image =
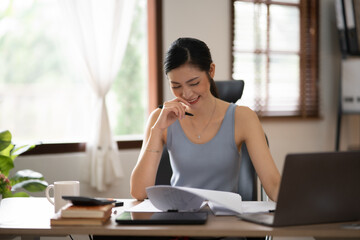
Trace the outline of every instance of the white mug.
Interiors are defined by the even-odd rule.
[[[79,181],[57,181],[47,187],[45,191],[45,194],[49,202],[53,204],[55,207],[55,213],[59,211],[62,207],[68,203],[69,202],[63,199],[62,200],[62,196],[79,196],[80,189],[80,185]],[[54,196],[54,202],[51,198],[49,194],[51,188],[52,190],[53,188]]]

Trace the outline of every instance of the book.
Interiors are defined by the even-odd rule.
[[[101,218],[64,218],[61,216],[61,212],[60,211],[54,215],[50,220],[50,225],[53,226],[64,226],[71,225],[90,226],[99,226],[103,225],[109,221],[111,214],[111,213]]]
[[[112,204],[101,205],[93,206],[84,206],[74,205],[70,203],[66,205],[62,208],[60,212],[62,218],[103,218],[111,215],[112,209],[114,205]]]
[[[223,191],[201,189],[197,188],[183,187],[178,187],[166,185],[157,185],[146,188],[148,198],[154,207],[162,211],[197,211],[203,206],[205,200],[214,204],[208,206],[222,206],[221,211],[223,212],[227,211],[230,215],[234,215],[242,213],[242,199],[240,195],[236,193]],[[214,213],[216,216],[216,209],[211,209]]]

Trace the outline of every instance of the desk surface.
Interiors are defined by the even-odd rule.
[[[139,236],[205,236],[294,236],[333,237],[360,237],[360,229],[352,229],[344,228],[344,225],[348,226],[351,223],[341,223],[300,226],[272,228],[243,221],[234,216],[220,216],[216,217],[210,214],[208,221],[205,225],[159,225],[153,226],[147,225],[129,226],[116,224],[115,220],[115,216],[128,208],[137,204],[138,202],[134,200],[128,199],[123,200],[125,203],[123,207],[118,207],[109,222],[103,226],[90,227],[84,226],[50,226],[50,219],[54,213],[54,207],[44,198],[14,198],[10,199],[3,199],[0,206],[0,235],[20,235],[25,236],[29,235],[46,236],[53,236],[73,234],[86,235],[90,234],[99,235],[116,235]]]

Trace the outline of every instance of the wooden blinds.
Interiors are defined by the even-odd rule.
[[[249,106],[261,116],[290,116],[313,117],[318,116],[319,109],[318,92],[318,0],[284,0],[280,1],[260,0],[233,0],[233,64],[232,73],[234,79],[241,79],[245,81],[244,95],[239,104]]]

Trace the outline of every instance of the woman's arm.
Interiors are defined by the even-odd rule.
[[[163,148],[163,133],[165,130],[154,128],[154,124],[158,117],[160,110],[155,110],[151,115],[147,123],[142,146],[140,154],[138,158],[138,162],[133,170],[130,181],[130,192],[132,196],[136,199],[141,200],[145,199],[147,196],[145,189],[149,186],[153,186],[155,184],[155,180]]]
[[[147,197],[146,191],[146,187],[152,186],[155,184],[156,176],[162,153],[165,141],[167,128],[177,120],[185,117],[185,104],[189,104],[178,98],[165,103],[162,109],[157,109],[152,112],[147,123],[140,154],[136,165],[132,173],[130,180],[130,193],[135,199],[142,200]]]
[[[266,193],[272,201],[277,201],[277,197],[279,189],[280,181],[280,174],[271,155],[269,148],[266,141],[265,134],[262,127],[260,122],[255,112],[250,109],[246,107],[237,107],[236,114],[236,131],[235,135],[238,143],[245,142],[254,167]]]

